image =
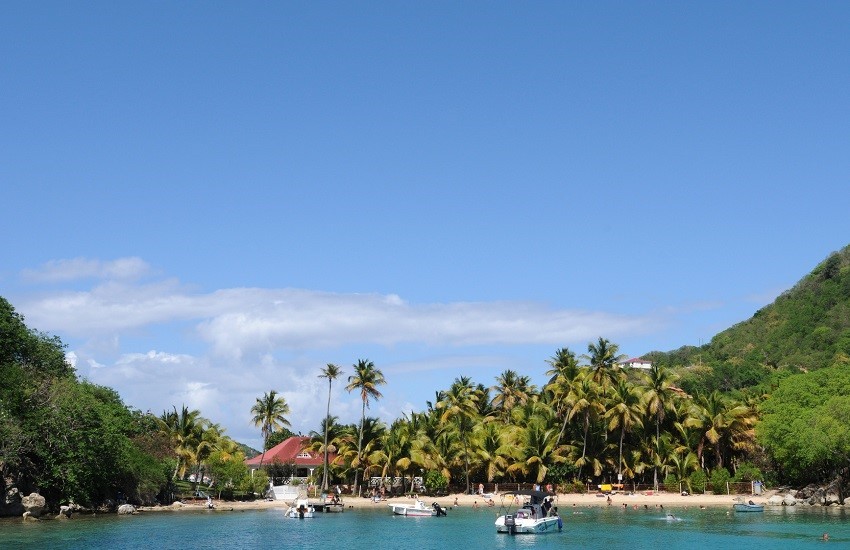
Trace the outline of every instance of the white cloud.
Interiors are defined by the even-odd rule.
[[[22,270],[21,276],[24,280],[35,282],[45,282],[50,283],[88,279],[135,280],[152,272],[150,266],[140,258],[134,257],[128,257],[109,261],[81,258],[53,260],[46,263],[39,268]]]
[[[143,285],[110,282],[87,291],[61,293],[22,304],[19,308],[35,325],[47,330],[78,336],[94,337],[126,330],[179,321],[196,321],[198,334],[219,354],[236,358],[248,351],[284,349],[304,350],[364,343],[386,346],[414,342],[446,346],[551,344],[588,340],[603,334],[614,336],[645,333],[658,326],[658,321],[650,317],[570,310],[556,310],[539,303],[521,302],[462,302],[446,304],[409,304],[394,295],[364,294],[341,294],[299,289],[226,289],[199,295],[188,294],[172,280]]]
[[[315,359],[352,349],[370,350],[384,356],[381,367],[393,380],[394,387],[371,413],[387,421],[416,408],[422,388],[405,388],[405,378],[423,380],[424,371],[440,371],[442,376],[474,368],[486,377],[495,369],[515,367],[517,359],[498,351],[520,346],[557,346],[589,341],[601,335],[616,339],[648,333],[660,326],[663,316],[636,316],[553,308],[534,302],[496,302],[412,303],[395,294],[345,294],[302,289],[229,288],[197,294],[174,279],[136,281],[132,277],[152,272],[144,261],[132,258],[127,261],[65,260],[51,262],[29,275],[34,279],[61,284],[85,275],[102,279],[89,289],[61,290],[19,302],[17,306],[32,327],[80,340],[67,355],[82,377],[117,390],[128,405],[159,413],[185,404],[226,427],[230,436],[249,443],[258,441],[258,430],[250,422],[250,408],[262,394],[274,388],[290,403],[292,428],[305,433],[318,427],[327,403],[327,382],[316,375],[324,362]],[[343,422],[356,422],[360,415],[360,400],[344,391],[344,379],[333,384],[333,413]],[[428,349],[399,358],[398,348]]]

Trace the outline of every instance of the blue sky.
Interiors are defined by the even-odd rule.
[[[561,346],[584,354],[590,341],[606,336],[630,356],[708,341],[715,333],[750,316],[848,241],[847,181],[850,164],[850,6],[837,2],[466,2],[75,2],[5,3],[0,6],[0,171],[2,190],[0,288],[31,326],[61,336],[81,377],[116,388],[129,405],[154,412],[186,403],[226,427],[231,437],[259,445],[248,411],[255,398],[274,388],[290,402],[294,430],[316,430],[325,407],[326,383],[315,376],[326,362],[342,365],[347,377],[358,358],[370,358],[387,378],[384,395],[369,411],[387,420],[418,409],[461,374],[488,385],[508,367],[543,382],[547,359]],[[343,392],[344,379],[334,389],[333,413],[352,423],[360,415],[357,397]]]

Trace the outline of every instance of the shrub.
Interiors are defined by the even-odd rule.
[[[263,497],[268,488],[269,480],[268,476],[261,469],[254,472],[253,477],[247,477],[243,480],[239,488],[246,493],[249,499],[258,497]]]
[[[443,474],[438,471],[429,471],[424,475],[423,483],[426,489],[431,492],[445,490],[448,486],[448,481]]]
[[[764,476],[758,467],[749,462],[744,462],[738,466],[733,480],[737,482],[756,481],[762,480]]]
[[[705,493],[707,489],[708,477],[705,471],[701,469],[698,469],[690,474],[687,481],[690,493]]]
[[[581,480],[574,480],[570,482],[565,482],[558,485],[558,491],[564,493],[572,493],[583,494],[587,492],[587,487]]]
[[[710,479],[710,484],[714,494],[727,494],[727,482],[731,481],[731,476],[725,468],[717,468],[711,472]]]
[[[665,491],[674,493],[678,493],[680,489],[679,480],[676,476],[672,474],[668,474],[664,479],[663,483]]]

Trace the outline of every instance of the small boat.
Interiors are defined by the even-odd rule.
[[[522,502],[522,506],[511,513],[509,509],[495,520],[495,524],[497,533],[519,534],[537,534],[561,531],[563,523],[561,518],[556,514],[551,514],[552,502],[552,494],[542,491],[520,491],[506,493],[502,495],[503,510],[506,502],[513,503],[518,497]]]
[[[739,512],[764,512],[764,504],[757,504],[751,500],[747,502],[743,502],[739,497],[733,505],[734,511]]]
[[[285,513],[285,516],[289,518],[298,519],[313,518],[315,513],[314,507],[309,503],[307,499],[298,499],[289,507]]]
[[[414,504],[390,503],[388,505],[392,510],[393,514],[404,516],[417,516],[421,517],[446,515],[445,509],[435,502],[430,506],[427,505],[422,501],[417,498]]]

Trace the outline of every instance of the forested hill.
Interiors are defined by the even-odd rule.
[[[761,384],[774,373],[785,371],[809,371],[850,361],[850,244],[841,250],[830,255],[792,288],[781,295],[771,304],[757,311],[752,317],[714,336],[710,343],[700,347],[685,347],[669,352],[653,352],[643,357],[673,367],[690,367],[692,374],[701,373],[700,390],[732,390]]]

